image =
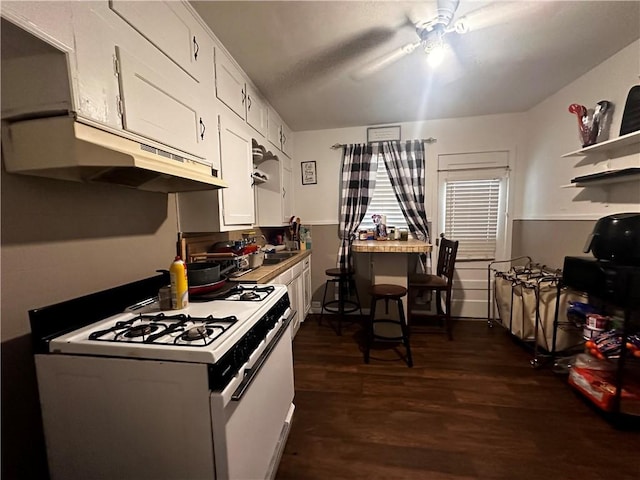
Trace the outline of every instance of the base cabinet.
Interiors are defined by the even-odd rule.
[[[303,284],[303,296],[304,314],[305,318],[309,313],[311,309],[312,297],[313,293],[312,289],[311,276],[311,256],[309,256],[303,260],[303,272],[302,276]]]
[[[306,307],[305,305],[306,299],[304,287],[304,263],[308,258],[295,265],[272,280],[268,283],[275,284],[283,284],[287,286],[289,296],[291,304],[291,308],[296,312],[292,321],[292,336],[294,337],[300,327],[306,316]]]

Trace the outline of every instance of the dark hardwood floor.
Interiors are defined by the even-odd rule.
[[[295,399],[296,410],[289,438],[276,479],[395,479],[606,480],[640,479],[640,432],[616,430],[549,368],[531,369],[529,352],[516,342],[499,325],[490,330],[484,321],[459,321],[454,324],[454,340],[449,342],[444,334],[413,332],[411,339],[414,367],[409,369],[399,356],[405,349],[385,345],[372,351],[371,364],[365,365],[359,347],[361,326],[345,324],[341,338],[326,324],[317,325],[317,316],[311,315],[302,325],[294,341]]]

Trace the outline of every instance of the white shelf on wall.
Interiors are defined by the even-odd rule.
[[[561,158],[584,156],[594,153],[601,153],[618,149],[629,145],[640,144],[640,131],[636,131],[604,142],[599,143],[571,152],[562,155]]]
[[[594,186],[599,186],[625,182],[640,181],[640,167],[631,167],[622,169],[605,171],[576,177],[571,180],[572,183],[567,185],[562,185],[561,188],[587,187]]]

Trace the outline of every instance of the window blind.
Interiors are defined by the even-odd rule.
[[[393,226],[397,228],[401,228],[408,229],[406,221],[396,197],[387,171],[383,159],[379,157],[376,178],[375,190],[370,204],[363,220],[359,228],[366,229],[373,229],[374,225],[372,219],[372,215],[377,214],[386,215],[387,221],[387,226]]]
[[[445,185],[445,224],[444,229],[445,237],[459,241],[458,258],[462,258],[478,260],[495,258],[501,181],[500,179],[489,179],[485,180],[471,180],[447,181]]]

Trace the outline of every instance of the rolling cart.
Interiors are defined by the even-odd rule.
[[[530,257],[524,256],[511,259],[491,262],[488,266],[488,292],[487,323],[491,329],[497,320],[520,343],[532,351],[533,356],[530,362],[535,369],[554,360],[557,352],[570,350],[584,341],[577,329],[560,330],[556,329],[559,306],[564,305],[570,300],[568,292],[559,290],[558,285],[562,278],[562,270],[552,270],[545,266],[533,262]],[[575,300],[582,297],[575,293]]]

